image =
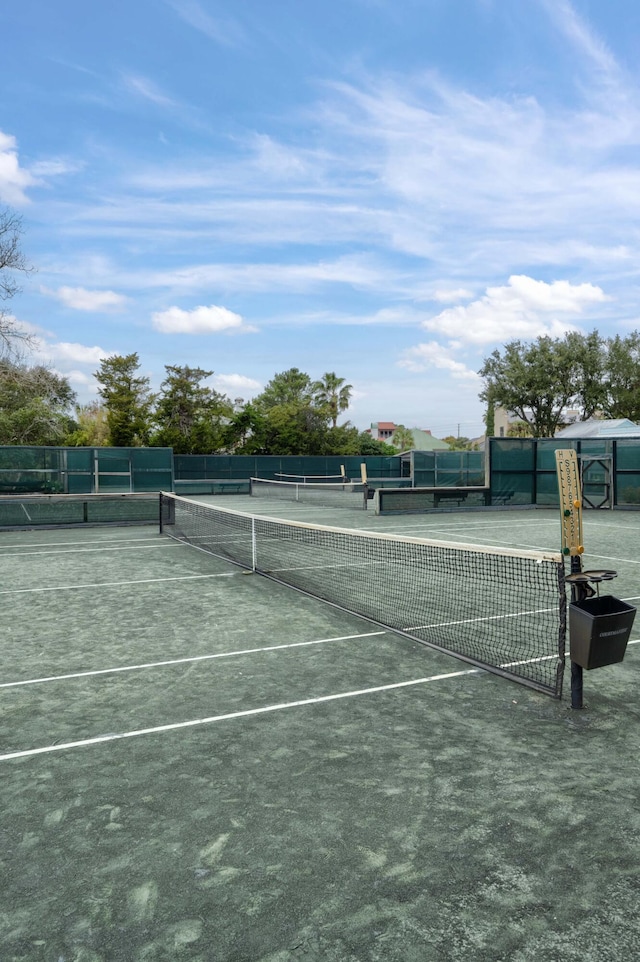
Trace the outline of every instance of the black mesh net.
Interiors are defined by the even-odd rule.
[[[196,503],[170,495],[161,495],[162,530],[167,535],[276,580],[436,648],[447,651],[470,662],[559,697],[561,692],[566,630],[566,600],[563,562],[560,553],[520,552],[431,541],[263,518]]]

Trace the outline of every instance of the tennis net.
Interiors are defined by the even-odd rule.
[[[102,494],[17,495],[0,496],[0,529],[67,526],[110,524],[116,525],[158,523],[158,495],[155,491],[146,493]]]
[[[171,537],[297,589],[427,645],[557,697],[561,695],[566,629],[566,598],[563,561],[560,554],[462,545],[264,518],[163,494],[161,498],[161,530]]]
[[[276,472],[275,475],[276,480],[289,482],[306,483],[341,483],[348,482],[351,480],[345,474],[329,475],[301,475],[289,474],[282,472]]]
[[[314,504],[320,506],[367,509],[368,490],[367,485],[360,482],[324,483],[303,483],[251,478],[250,487],[250,492],[253,497],[291,501]]]

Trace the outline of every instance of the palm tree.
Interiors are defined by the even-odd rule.
[[[391,443],[402,451],[408,450],[414,448],[414,441],[413,432],[403,425],[398,425],[394,431],[391,439]]]
[[[327,411],[332,423],[332,427],[336,428],[338,415],[348,408],[352,390],[352,385],[345,383],[345,379],[338,377],[333,371],[324,374],[322,379],[313,383],[312,388],[316,404]]]

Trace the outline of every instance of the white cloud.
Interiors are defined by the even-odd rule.
[[[13,205],[20,205],[29,201],[24,191],[29,187],[36,185],[38,181],[27,171],[20,167],[17,150],[17,143],[14,137],[0,131],[0,201]]]
[[[75,288],[64,286],[54,291],[46,288],[41,288],[42,292],[54,297],[66,306],[76,310],[87,311],[107,311],[123,307],[127,300],[124,296],[109,290],[89,290],[82,288]]]
[[[154,313],[152,319],[154,327],[163,333],[200,334],[245,332],[255,332],[255,328],[245,324],[242,317],[224,307],[213,305],[208,306],[199,306],[189,312],[174,306],[165,311]]]
[[[506,286],[488,288],[484,296],[468,305],[450,308],[423,322],[423,327],[446,337],[477,344],[493,343],[518,338],[528,339],[541,335],[560,336],[566,331],[575,329],[572,319],[591,306],[608,300],[601,288],[590,284],[573,285],[566,281],[555,281],[549,284],[523,275],[513,275]],[[557,315],[567,315],[561,320]]]
[[[479,380],[477,373],[452,357],[450,352],[437,342],[432,342],[420,344],[405,351],[402,359],[398,361],[398,365],[414,372],[420,372],[434,367],[448,371],[453,378],[468,380]]]
[[[46,346],[47,353],[56,361],[66,361],[78,364],[82,364],[99,365],[102,360],[110,355],[111,353],[98,346],[86,346],[78,343],[62,342],[54,342]]]
[[[64,369],[64,376],[69,376],[71,367],[75,365],[86,365],[94,369],[105,358],[110,356],[115,352],[106,350],[98,346],[89,346],[78,343],[56,341],[52,335],[34,329],[33,346],[33,352],[37,361],[46,364],[54,364]],[[26,329],[28,325],[23,325]]]
[[[258,381],[243,375],[237,374],[218,374],[213,377],[213,381],[216,389],[222,393],[236,397],[248,394],[254,394],[260,390],[262,386]]]
[[[433,299],[442,303],[452,303],[457,301],[466,300],[473,296],[473,292],[463,288],[456,288],[458,289],[444,290],[436,290],[433,295]]]
[[[92,394],[97,395],[98,386],[95,378],[91,375],[79,370],[74,369],[63,374],[69,381],[71,385],[81,391],[83,395]]]

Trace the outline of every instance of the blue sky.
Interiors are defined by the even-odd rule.
[[[361,429],[380,419],[431,430],[437,435],[482,433],[479,369],[483,358],[510,339],[596,328],[605,336],[638,328],[640,221],[640,4],[635,0],[113,0],[23,0],[2,5],[3,75],[0,102],[0,201],[24,217],[23,249],[37,269],[10,305],[18,323],[37,335],[35,358],[66,374],[83,402],[95,397],[99,358],[136,351],[156,390],[169,363],[213,369],[212,384],[232,398],[250,399],[278,372],[297,366],[315,379],[332,370],[354,387],[348,418]]]

